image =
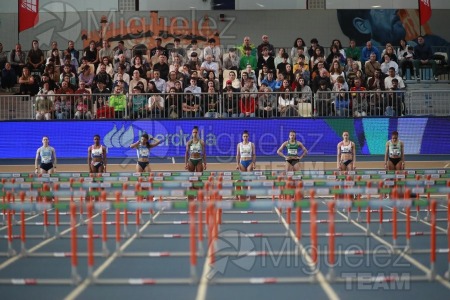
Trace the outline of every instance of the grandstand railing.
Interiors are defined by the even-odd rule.
[[[78,119],[83,120],[98,119],[166,119],[215,118],[264,118],[335,117],[369,117],[434,116],[450,116],[450,90],[442,90],[352,91],[347,92],[319,91],[314,94],[303,95],[298,92],[273,92],[269,93],[251,92],[216,93],[212,94],[204,93],[193,94],[189,93],[157,94],[130,94],[124,95],[124,108],[118,110],[110,106],[110,95],[101,94],[83,95],[62,95],[58,94],[31,97],[11,95],[0,96],[0,120],[33,120]],[[160,102],[160,108],[150,105],[156,101]],[[99,99],[103,100],[104,105],[100,105]]]

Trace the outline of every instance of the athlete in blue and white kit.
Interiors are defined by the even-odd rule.
[[[255,147],[253,143],[249,141],[249,134],[247,130],[244,130],[242,136],[243,141],[237,145],[237,156],[236,154],[237,169],[241,171],[253,171],[255,167],[256,162],[256,158]]]
[[[47,173],[51,174],[55,172],[57,160],[56,155],[55,149],[49,145],[49,139],[46,135],[42,139],[43,146],[37,149],[35,160],[35,173],[39,173],[42,174]],[[40,163],[38,166],[38,161],[40,158]]]
[[[337,169],[341,171],[350,171],[356,169],[356,153],[355,146],[354,142],[349,140],[349,132],[345,131],[342,133],[343,140],[337,144]]]
[[[94,144],[89,147],[88,150],[88,160],[89,172],[92,173],[101,173],[106,172],[107,160],[107,154],[106,147],[100,144],[100,136],[98,135],[94,135]]]
[[[151,137],[146,133],[145,133],[141,136],[140,140],[130,145],[130,148],[133,148],[137,150],[138,161],[136,167],[136,171],[140,173],[143,172],[149,172],[150,170],[149,163],[150,153],[150,149],[155,147],[159,145],[162,141],[158,139]],[[152,143],[149,142],[152,141]]]

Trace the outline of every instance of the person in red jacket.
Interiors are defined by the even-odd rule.
[[[256,101],[254,97],[250,93],[249,89],[245,88],[242,92],[240,101],[239,102],[240,113],[240,117],[255,117],[256,105]]]

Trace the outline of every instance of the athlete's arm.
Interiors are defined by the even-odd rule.
[[[90,167],[92,158],[91,159],[92,146],[89,146],[88,149],[88,156],[87,160],[89,169],[90,171]]]
[[[35,163],[35,172],[37,172],[39,167],[38,165],[39,153],[40,148],[38,148],[36,152]]]
[[[352,142],[351,147],[352,145],[352,150],[353,158],[352,156],[353,169],[357,168],[356,167],[356,147],[354,142]]]
[[[237,144],[236,157],[237,169],[241,168],[240,167],[240,150],[239,143]]]
[[[53,163],[53,169],[56,169],[57,167],[57,161],[56,152],[54,148],[52,146],[52,152],[54,160]]]
[[[189,150],[191,142],[192,141],[188,141],[186,144],[185,158],[185,162],[186,168],[187,170],[188,164],[189,154]]]
[[[298,158],[301,159],[305,156],[307,155],[308,151],[306,148],[301,142],[297,141],[297,144],[302,148],[302,152],[303,152],[301,156]]]
[[[203,160],[204,170],[206,170],[206,164],[207,166],[206,157],[205,144],[203,140],[200,140],[201,146],[202,146]]]
[[[104,169],[103,167],[104,172],[106,172],[107,162],[107,151],[105,146],[102,146],[103,157],[103,161]]]
[[[386,143],[385,155],[384,160],[385,164],[385,168],[387,168],[388,159],[389,147],[389,141],[387,142]]]
[[[283,153],[283,150],[286,146],[287,142],[286,141],[284,142],[283,143],[277,151],[277,154],[285,159],[286,159],[286,157]]]
[[[337,169],[340,169],[340,159],[341,153],[341,149],[340,147],[341,143],[340,141],[337,145]]]
[[[256,144],[252,143],[252,161],[254,169],[256,165],[256,154],[255,145]]]
[[[139,145],[140,141],[138,141],[136,142],[131,144],[130,147],[131,148],[135,148]]]

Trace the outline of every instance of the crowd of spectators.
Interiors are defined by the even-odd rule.
[[[208,118],[298,116],[350,116],[359,117],[375,115],[400,116],[405,113],[403,95],[406,74],[409,69],[411,79],[419,78],[419,68],[423,65],[430,66],[436,79],[436,65],[430,45],[426,45],[422,37],[418,37],[418,43],[414,48],[401,39],[397,50],[389,43],[383,49],[375,48],[369,40],[363,48],[357,47],[354,40],[350,40],[348,47],[344,47],[339,39],[334,39],[328,47],[321,46],[315,37],[310,42],[310,46],[301,38],[296,38],[291,49],[280,48],[272,45],[267,35],[263,35],[259,45],[255,45],[247,35],[242,44],[226,49],[217,45],[214,38],[209,39],[206,47],[199,49],[196,40],[191,40],[189,47],[183,47],[177,37],[168,49],[162,43],[161,38],[155,38],[156,46],[150,49],[138,50],[128,49],[123,41],[119,41],[116,48],[112,50],[107,40],[100,43],[93,41],[82,51],[75,50],[73,41],[69,41],[66,49],[61,50],[55,41],[48,51],[41,51],[38,40],[33,40],[30,50],[25,53],[19,43],[8,54],[0,43],[1,88],[8,93],[12,93],[12,88],[18,83],[20,87],[17,94],[35,96],[36,119],[147,118],[181,118],[204,117]]]

